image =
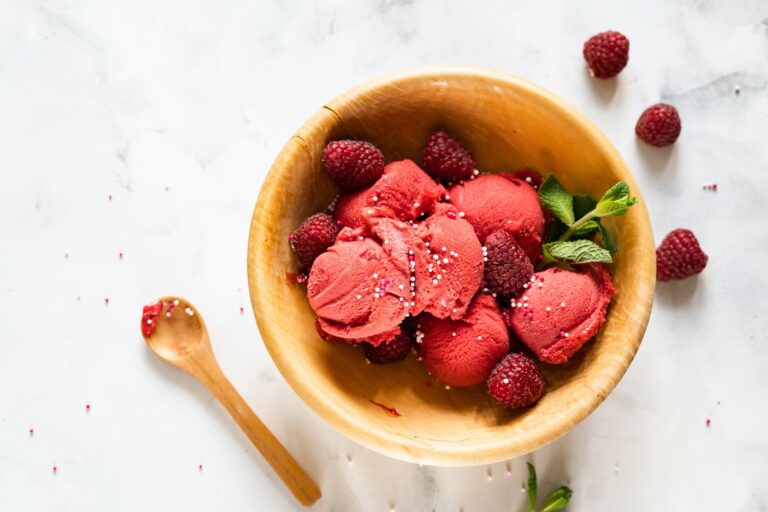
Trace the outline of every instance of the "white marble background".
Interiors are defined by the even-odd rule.
[[[544,491],[566,482],[576,491],[570,511],[768,510],[768,348],[766,341],[768,129],[768,2],[756,1],[530,2],[358,1],[0,1],[0,489],[1,511],[300,510],[226,413],[194,380],[159,361],[145,348],[136,326],[142,303],[164,293],[186,295],[204,312],[221,365],[245,398],[321,485],[324,495],[314,511],[523,511],[525,460],[536,462]],[[604,404],[567,436],[528,457],[490,466],[458,469],[420,467],[387,458],[351,443],[319,420],[286,385],[262,345],[247,300],[245,256],[249,218],[266,169],[291,133],[327,100],[355,83],[390,71],[423,64],[465,64],[494,67],[536,81],[574,103],[608,134],[634,171],[647,200],[657,239],[676,226],[693,228],[711,259],[700,278],[660,287],[646,338],[626,377]],[[631,62],[616,81],[601,83],[587,77],[580,45],[591,33],[614,28],[631,38]],[[683,136],[671,150],[650,149],[637,142],[632,131],[641,109],[662,99],[677,105],[683,120]],[[718,192],[701,190],[709,180],[719,183]]]

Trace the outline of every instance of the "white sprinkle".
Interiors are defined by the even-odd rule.
[[[551,308],[548,306],[547,305],[546,310],[547,312],[551,311]]]
[[[446,201],[450,200],[450,198],[449,194],[445,194],[444,198]]]
[[[388,240],[384,240],[383,243],[384,245],[388,245],[389,241],[388,243]]]
[[[492,297],[496,298],[497,296],[497,294],[498,293],[494,292],[490,295],[492,295]]]
[[[173,301],[174,305],[178,306],[179,304],[179,300],[177,299]]]
[[[476,169],[474,170],[473,171],[473,175],[477,176],[478,174],[479,176],[480,171]]]
[[[522,307],[522,303],[520,302],[518,302],[517,305],[517,307]]]
[[[171,312],[169,311],[170,312],[166,312],[166,317],[170,318],[171,316]]]
[[[371,276],[374,278],[378,278],[378,274],[376,273],[375,273]]]
[[[448,390],[452,389],[451,388],[449,385],[445,385],[445,389]]]
[[[532,180],[531,177],[525,177],[525,181],[530,184],[531,182],[532,184]]]
[[[418,208],[420,205],[420,203],[418,202],[414,202],[413,204],[414,208]]]
[[[399,284],[401,285],[398,285],[399,289],[404,289],[404,285],[403,284]]]
[[[439,256],[436,254],[434,255],[433,256],[433,260],[439,260]]]
[[[480,341],[482,341],[482,336],[477,336],[477,339]]]
[[[567,332],[565,332],[564,335],[564,337],[568,338],[569,337],[569,333]]]
[[[523,304],[523,307],[526,308],[528,307],[528,303],[527,302]]]
[[[408,253],[409,255],[413,255],[414,254],[413,250],[409,250]]]
[[[374,212],[374,210],[373,209],[369,209],[368,212],[368,214],[373,214]]]
[[[509,383],[509,379],[508,378],[504,378],[502,382],[505,384],[508,384]]]
[[[146,323],[149,325],[151,325],[153,323],[152,320],[153,319],[147,319]]]
[[[186,313],[190,316],[194,316],[194,312],[191,308],[187,307],[186,309],[185,307],[185,313]]]
[[[458,309],[454,308],[452,310],[453,313],[455,313],[458,311],[456,310]]]
[[[523,296],[523,301],[527,301],[528,300],[528,296]]]
[[[561,302],[560,305],[561,308],[564,308],[565,306],[565,302]]]
[[[457,335],[456,332],[452,332],[452,336],[455,337]]]
[[[378,197],[379,196],[373,196],[372,199],[375,203],[376,202],[379,200]]]
[[[538,283],[538,287],[540,288],[544,286],[543,285],[540,281],[540,283]]]
[[[411,304],[410,302],[411,306],[415,306],[416,305],[415,302],[411,302]]]
[[[375,287],[375,292],[380,292],[380,288],[379,287]]]
[[[379,293],[374,293],[374,296],[377,300],[380,296]]]
[[[523,288],[526,289],[528,288],[528,284],[527,283],[523,285]]]
[[[363,296],[359,294],[355,297],[358,299],[361,299],[362,297]]]
[[[434,285],[437,285],[438,284],[438,280],[437,279],[433,279],[433,281],[432,281]]]
[[[533,275],[530,280],[532,281],[530,282],[534,282],[536,279],[535,275]]]
[[[463,212],[459,212],[459,217],[463,218],[465,215],[466,214],[462,211]]]
[[[444,245],[441,249],[444,253],[447,249]]]
[[[425,246],[428,247],[430,246],[430,243],[429,242],[425,242]]]

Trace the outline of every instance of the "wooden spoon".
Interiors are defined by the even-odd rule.
[[[189,373],[209,389],[227,410],[300,503],[305,506],[310,506],[321,497],[321,491],[285,448],[260,420],[224,375],[214,356],[204,321],[192,304],[178,297],[165,297],[161,299],[163,305],[159,315],[150,321],[154,328],[150,335],[142,329],[146,343],[163,360]],[[146,323],[147,319],[143,317],[142,322]]]

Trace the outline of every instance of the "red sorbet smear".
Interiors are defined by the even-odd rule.
[[[471,225],[459,216],[457,211],[453,206],[446,204],[437,204],[434,215],[426,219],[421,225],[426,230],[425,239],[429,244],[429,250],[427,254],[427,265],[428,277],[427,281],[417,279],[417,298],[423,300],[426,305],[424,310],[437,318],[461,318],[466,312],[472,299],[482,284],[484,267],[482,247]]]
[[[335,208],[334,216],[339,226],[356,228],[365,226],[367,209],[376,206],[391,210],[392,216],[404,221],[417,219],[424,214],[431,212],[434,204],[444,197],[445,189],[429,177],[420,167],[410,160],[401,160],[387,165],[381,178],[370,187],[361,191],[340,196]]]
[[[479,293],[471,303],[466,315],[461,320],[439,319],[429,315],[423,315],[420,320],[423,339],[419,347],[419,354],[426,369],[445,384],[458,387],[474,386],[485,382],[494,367],[509,351],[509,334],[493,297]]]
[[[511,311],[511,321],[513,329],[523,343],[535,353],[541,361],[553,364],[563,364],[590,339],[594,336],[605,320],[607,306],[615,293],[610,273],[605,266],[596,264],[584,265],[582,271],[574,272],[557,268],[550,268],[533,276],[534,280],[516,299],[516,306]]]
[[[151,337],[156,327],[157,319],[162,312],[164,305],[162,301],[158,301],[157,303],[146,305],[143,308],[141,320],[141,331],[144,337]]]
[[[386,333],[399,332],[399,325],[411,309],[403,304],[410,299],[409,273],[401,262],[395,261],[376,240],[366,239],[348,242],[339,241],[316,259],[312,267],[307,284],[307,293],[310,305],[315,312],[322,330],[331,335],[346,339],[367,340],[374,344],[386,341],[380,338]]]
[[[538,262],[545,221],[544,215],[536,190],[524,181],[515,177],[490,174],[486,174],[449,188],[450,201],[459,211],[464,213],[464,217],[473,227],[481,243],[484,243],[488,235],[499,229],[504,228],[510,232],[533,262]]]
[[[371,399],[369,399],[370,402],[375,405],[381,408],[390,414],[396,417],[400,417],[401,415],[397,410],[397,409],[393,407],[389,407],[384,404],[375,401]]]

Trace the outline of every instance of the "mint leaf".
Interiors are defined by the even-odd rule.
[[[545,259],[567,262],[580,263],[600,262],[605,263],[612,263],[612,258],[610,252],[589,240],[575,240],[573,241],[557,241],[544,244],[542,248]]]
[[[572,236],[577,237],[582,237],[594,231],[599,229],[600,226],[597,220],[590,220],[582,225],[574,231]]]
[[[546,500],[543,505],[543,508],[538,512],[553,512],[565,508],[569,502],[572,496],[572,490],[566,486],[562,486],[554,491]]]
[[[597,202],[589,196],[583,195],[575,195],[573,199],[573,207],[575,218],[578,220],[596,208]]]
[[[563,233],[569,228],[558,219],[554,219],[549,230],[549,233],[546,242],[550,242],[558,240]]]
[[[539,187],[539,194],[540,202],[548,209],[552,212],[554,216],[568,226],[572,225],[575,221],[573,206],[573,198],[561,185],[554,175],[550,174]]]
[[[529,512],[534,512],[537,495],[537,478],[535,468],[531,463],[527,463],[529,475],[527,485],[528,496]]]
[[[617,247],[612,237],[606,228],[602,224],[598,222],[598,228],[604,247],[608,250],[610,254],[615,254],[617,251]]]
[[[636,198],[631,196],[629,186],[623,182],[618,182],[606,192],[597,204],[595,208],[596,215],[600,217],[622,215],[626,213],[631,205],[636,202]]]

